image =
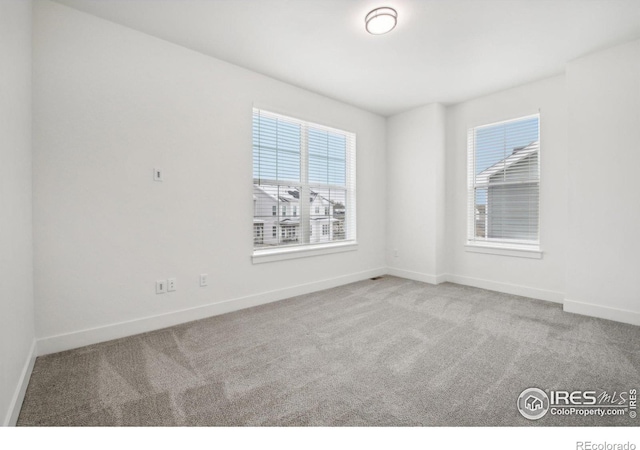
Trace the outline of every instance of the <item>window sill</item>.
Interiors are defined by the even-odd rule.
[[[264,263],[292,259],[309,257],[357,250],[358,246],[356,240],[344,243],[338,243],[315,245],[301,246],[289,248],[280,248],[254,251],[252,258],[253,264]]]
[[[506,244],[490,243],[486,244],[482,243],[467,243],[465,246],[465,251],[469,252],[489,254],[516,257],[536,259],[542,259],[543,251],[538,247]]]

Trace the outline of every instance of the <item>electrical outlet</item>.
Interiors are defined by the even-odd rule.
[[[200,286],[203,287],[208,285],[208,275],[206,274],[200,274]]]
[[[170,278],[168,279],[167,280],[167,291],[170,292],[175,291],[176,289],[176,278]]]
[[[166,280],[157,280],[156,283],[156,294],[162,294],[167,292],[167,284]]]
[[[163,181],[163,178],[162,169],[158,168],[154,168],[154,181]]]

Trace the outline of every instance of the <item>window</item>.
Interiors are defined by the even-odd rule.
[[[283,240],[290,242],[294,242],[297,241],[297,236],[296,229],[297,231],[297,226],[289,225],[283,227]]]
[[[275,226],[272,226],[272,236],[273,238],[277,238],[277,226],[273,225]]]
[[[300,247],[301,252],[310,247],[321,248],[322,244],[356,243],[355,205],[355,134],[260,110],[253,109],[253,188],[257,204],[254,215],[254,223],[258,222],[281,230],[280,235],[276,232],[259,240],[254,239],[254,256],[279,247]],[[318,232],[312,240],[312,228],[322,225],[322,237]],[[324,217],[319,215],[321,206],[325,213]],[[287,206],[293,215],[287,217]],[[332,229],[341,231],[331,233]]]
[[[257,245],[261,244],[263,242],[264,228],[264,224],[254,222],[254,244]]]
[[[468,244],[528,250],[537,250],[539,245],[539,191],[540,177],[539,114],[468,129]]]

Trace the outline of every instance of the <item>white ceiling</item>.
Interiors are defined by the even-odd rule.
[[[61,3],[272,77],[383,115],[389,115],[420,105],[435,102],[450,104],[562,72],[567,61],[599,49],[640,37],[640,0],[56,0]],[[364,28],[364,17],[368,11],[379,6],[392,6],[398,11],[398,25],[390,34],[378,36],[369,35]]]

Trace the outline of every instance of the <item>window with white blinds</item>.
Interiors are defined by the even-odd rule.
[[[253,109],[253,203],[254,207],[253,230],[254,252],[281,247],[310,246],[320,247],[324,245],[345,242],[356,242],[356,212],[355,171],[356,139],[355,134],[307,122],[258,109]]]
[[[507,247],[536,249],[539,245],[539,195],[540,175],[539,114],[476,127],[468,130],[468,244],[488,244],[495,243]]]

